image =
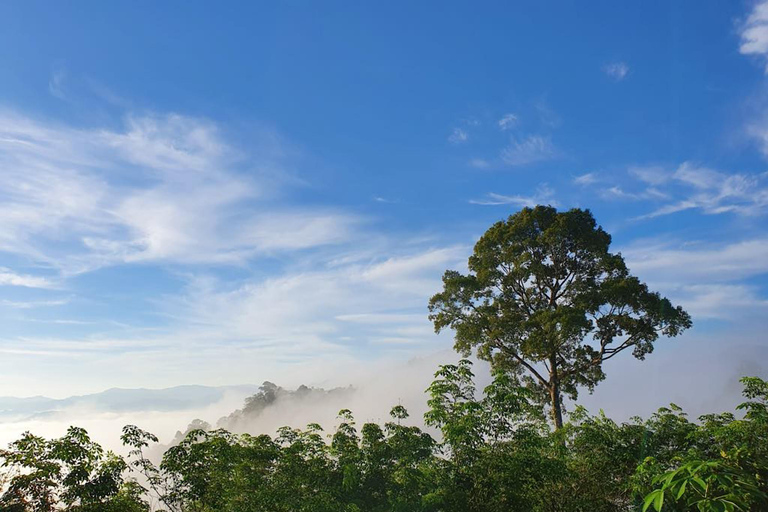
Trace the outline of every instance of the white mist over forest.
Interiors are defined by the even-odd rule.
[[[659,349],[644,362],[629,358],[617,359],[607,366],[608,378],[591,394],[582,389],[578,402],[595,414],[600,410],[616,420],[625,421],[637,415],[647,418],[658,409],[672,402],[681,407],[693,418],[714,411],[729,410],[742,401],[739,377],[765,374],[768,349],[748,340],[730,340],[728,346],[706,350],[702,347],[717,347],[718,341],[684,338],[660,344]],[[450,349],[404,360],[380,361],[334,369],[326,374],[321,370],[303,382],[280,383],[275,377],[268,381],[289,390],[304,385],[322,389],[347,388],[344,393],[311,401],[278,401],[256,417],[237,425],[237,432],[274,434],[281,426],[302,428],[311,423],[320,423],[329,433],[338,422],[337,414],[340,409],[350,409],[359,423],[388,421],[391,406],[404,405],[410,413],[409,423],[423,426],[422,417],[427,408],[425,391],[439,365],[455,363],[459,356]],[[0,416],[0,445],[5,445],[27,430],[46,437],[60,437],[71,424],[86,428],[95,440],[118,453],[126,452],[118,440],[123,425],[134,424],[157,435],[163,445],[170,443],[178,432],[184,432],[190,422],[199,419],[215,428],[219,420],[242,408],[246,398],[258,392],[259,383],[246,386],[225,388],[220,399],[202,406],[208,388],[192,389],[186,392],[189,403],[183,407],[156,403],[146,409],[134,402],[129,411],[114,411],[114,402],[65,406],[54,411],[39,410],[32,414],[17,413]],[[487,363],[474,361],[478,392],[491,381]],[[142,396],[139,390],[126,390],[126,395]],[[689,391],[693,388],[700,391],[694,394]]]

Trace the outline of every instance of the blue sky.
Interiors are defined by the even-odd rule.
[[[437,352],[451,346],[450,336],[435,336],[426,317],[426,303],[445,268],[462,268],[475,239],[493,222],[533,203],[591,208],[638,276],[691,311],[697,326],[682,339],[658,347],[657,365],[694,354],[723,381],[745,372],[764,372],[766,314],[768,310],[768,87],[768,3],[701,1],[682,2],[486,2],[386,2],[163,3],[153,2],[0,3],[0,375],[0,395],[66,394],[124,387],[314,380],[318,382],[362,364]]]

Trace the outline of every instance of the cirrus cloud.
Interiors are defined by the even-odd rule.
[[[38,121],[15,113],[0,113],[0,213],[0,251],[15,253],[70,274],[119,263],[141,261],[165,261],[173,263],[240,263],[261,254],[334,244],[345,239],[361,218],[329,208],[296,208],[275,203],[274,179],[260,175],[259,168],[279,168],[281,162],[267,151],[253,158],[227,143],[217,125],[211,121],[172,114],[127,117],[122,130],[76,128]],[[272,135],[264,144],[279,144]],[[274,148],[271,154],[280,154],[280,148]]]

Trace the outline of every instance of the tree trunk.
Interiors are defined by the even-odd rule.
[[[562,408],[559,380],[556,356],[553,356],[550,360],[550,379],[549,388],[552,411],[552,416],[556,431],[561,429],[563,425]]]
[[[561,429],[563,425],[562,409],[560,392],[558,383],[556,382],[549,387],[552,411],[552,416],[555,427],[555,431]]]

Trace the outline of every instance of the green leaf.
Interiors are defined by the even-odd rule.
[[[663,503],[664,492],[660,489],[657,489],[648,494],[645,498],[643,507],[642,512],[646,512],[651,505],[653,505],[656,511],[659,512]]]
[[[699,477],[695,476],[691,478],[691,480],[698,488],[702,494],[706,493],[707,486],[704,480]]]

